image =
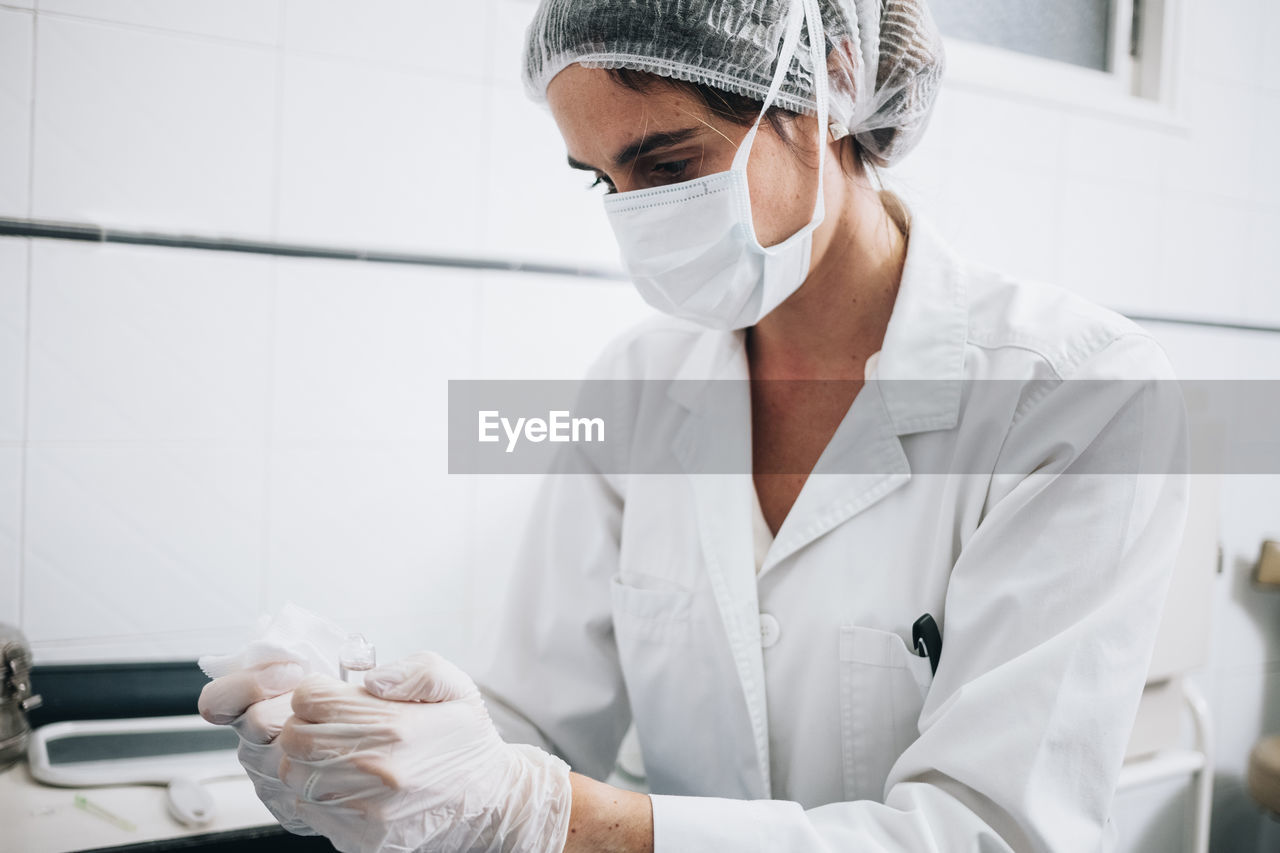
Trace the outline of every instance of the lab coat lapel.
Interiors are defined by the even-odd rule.
[[[673,386],[673,395],[685,408],[685,419],[676,431],[672,451],[689,480],[696,508],[702,556],[740,683],[750,725],[758,775],[739,780],[745,798],[769,798],[771,789],[768,746],[768,723],[754,558],[750,530],[752,487],[750,441],[725,441],[722,430],[725,424],[750,424],[750,404],[747,365],[741,335],[708,333],[682,380]],[[699,374],[733,382],[720,383],[714,394],[699,393],[697,382],[686,377]]]
[[[761,576],[811,542],[880,501],[910,480],[910,469],[900,436],[954,427],[957,422],[963,381],[968,308],[963,268],[927,221],[911,214],[893,194],[882,194],[887,206],[909,224],[909,238],[902,278],[873,376],[869,378],[824,451],[780,529],[762,567]]]
[[[780,562],[819,537],[870,507],[911,479],[909,465],[877,382],[869,381],[863,386],[806,481],[769,550],[760,572],[761,578]]]
[[[923,431],[952,428],[957,423],[967,322],[967,304],[962,269],[929,225],[903,210],[912,221],[902,281],[879,357],[879,375],[891,380],[928,379],[934,383],[926,394],[894,382],[866,382],[804,486],[767,556],[760,576],[809,543],[871,507],[910,480],[910,467],[899,436]],[[690,481],[698,518],[700,545],[750,719],[759,774],[757,779],[741,779],[744,798],[771,797],[768,721],[759,617],[758,588],[750,526],[752,493],[750,441],[735,440],[751,434],[749,373],[743,333],[704,333],[671,387],[670,396],[684,412],[671,441],[673,454]],[[721,428],[726,424],[742,425],[727,442]],[[707,393],[709,381],[738,379]],[[901,205],[891,194],[886,200]]]
[[[696,509],[703,560],[742,691],[755,752],[758,777],[737,780],[746,798],[769,798],[772,790],[763,654],[760,639],[758,588],[750,526],[754,485],[750,473],[751,467],[750,442],[730,443],[728,451],[720,433],[724,423],[751,423],[749,385],[745,381],[723,386],[714,393],[698,392],[696,385],[681,384],[683,401],[690,406],[675,434],[672,451],[688,478]],[[869,382],[860,393],[819,461],[817,470],[833,471],[811,475],[768,554],[761,575],[786,556],[880,500],[909,479],[908,463],[878,387]],[[720,360],[718,376],[737,379],[737,369]],[[741,454],[730,466],[728,454]],[[743,354],[742,379],[747,374]]]

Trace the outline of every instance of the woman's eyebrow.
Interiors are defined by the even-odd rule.
[[[614,158],[614,166],[624,167],[636,159],[655,150],[685,142],[703,130],[699,125],[687,128],[647,135],[633,142],[621,150]],[[599,171],[597,168],[577,160],[570,155],[567,159],[569,166],[574,169],[589,171]]]

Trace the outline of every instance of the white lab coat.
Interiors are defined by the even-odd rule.
[[[1020,283],[958,262],[918,215],[912,225],[903,278],[875,370],[880,378],[981,379],[1045,380],[1007,411],[977,411],[959,382],[954,393],[894,396],[869,384],[862,389],[780,529],[757,576],[753,555],[751,475],[551,475],[542,489],[497,633],[497,655],[477,676],[503,737],[556,752],[578,771],[603,780],[634,718],[653,801],[655,851],[1092,851],[1109,846],[1111,800],[1141,692],[1185,514],[1186,476],[1072,474],[1078,464],[1142,452],[1141,405],[1124,396],[1099,407],[1095,385],[1058,381],[1079,378],[1171,378],[1171,367],[1154,340],[1128,320],[1054,288]],[[748,378],[743,336],[661,319],[628,333],[606,351],[591,375],[616,378]],[[715,440],[697,432],[703,399],[680,382],[661,417],[687,421],[636,433],[658,437],[679,468],[694,471]],[[938,672],[909,650],[912,624],[925,611],[934,615],[945,639]],[[983,454],[1011,473],[916,474],[950,454]],[[744,386],[741,429],[750,430]]]

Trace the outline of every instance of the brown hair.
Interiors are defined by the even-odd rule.
[[[763,103],[750,97],[725,91],[708,85],[681,80],[626,68],[607,69],[610,77],[624,87],[642,93],[650,91],[656,85],[663,85],[692,95],[710,114],[736,125],[750,127],[760,114]],[[790,125],[800,114],[775,105],[765,113],[765,119],[773,130],[798,157],[802,152],[792,136]],[[840,166],[850,178],[868,166],[860,144],[851,136],[845,138],[848,144],[841,147]],[[845,153],[851,156],[854,166],[851,172]]]

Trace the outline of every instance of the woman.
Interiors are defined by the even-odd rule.
[[[1152,442],[1153,409],[1138,380],[1171,376],[1159,347],[1131,322],[1055,289],[1014,282],[956,261],[921,216],[869,179],[911,149],[926,126],[942,66],[942,46],[922,0],[774,0],[737,4],[697,0],[544,0],[528,33],[526,82],[550,107],[573,165],[596,175],[628,269],[645,299],[671,318],[629,332],[597,362],[594,378],[669,380],[668,393],[629,401],[630,451],[656,461],[655,469],[607,470],[585,451],[568,461],[576,475],[549,478],[537,508],[484,689],[430,653],[376,671],[361,690],[315,676],[297,685],[300,673],[267,667],[214,680],[201,700],[205,715],[238,725],[264,800],[292,830],[324,832],[343,850],[1086,851],[1110,841],[1109,808],[1144,679],[1185,510],[1185,478],[1167,474],[1183,434],[1176,412]],[[628,724],[635,722],[652,795],[622,791],[603,784]],[[725,437],[743,437],[742,474],[707,472]],[[925,636],[925,657],[912,651],[914,623],[927,613],[942,630]],[[740,380],[713,394],[705,380]]]

